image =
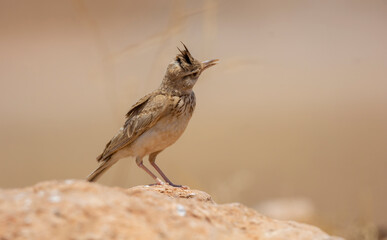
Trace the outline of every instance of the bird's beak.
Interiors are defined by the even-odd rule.
[[[214,59],[212,60],[203,61],[201,64],[202,64],[202,71],[208,68],[217,64],[219,60],[220,59]]]

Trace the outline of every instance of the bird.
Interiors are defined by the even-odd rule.
[[[201,62],[194,58],[183,42],[183,50],[177,48],[179,52],[174,59],[168,66],[163,79],[160,85],[157,89],[138,100],[129,110],[126,115],[126,121],[115,136],[107,143],[105,149],[97,158],[99,165],[87,178],[87,181],[94,182],[105,172],[120,159],[128,157],[135,157],[136,164],[152,177],[156,185],[161,185],[168,184],[174,187],[182,187],[182,185],[173,184],[156,163],[156,158],[159,153],[176,142],[185,130],[193,114],[196,104],[196,100],[193,88],[202,72],[218,63],[219,59],[214,59]],[[143,158],[147,156],[151,165],[160,175],[164,181],[159,178],[143,164]]]

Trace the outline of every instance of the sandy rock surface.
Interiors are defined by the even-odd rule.
[[[28,188],[5,190],[0,190],[0,240],[29,239],[83,239],[87,240],[108,239],[244,239],[275,240],[285,239],[314,240],[339,240],[340,238],[330,236],[315,227],[291,221],[281,221],[268,218],[238,203],[222,204],[216,204],[207,193],[196,190],[176,188],[168,186],[139,186],[128,189],[109,187],[77,180],[43,182]]]

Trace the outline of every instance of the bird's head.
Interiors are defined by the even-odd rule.
[[[219,59],[209,60],[201,62],[193,58],[186,46],[183,43],[184,49],[182,50],[178,49],[180,53],[175,57],[175,60],[168,65],[166,73],[161,86],[163,88],[170,91],[174,91],[182,93],[191,91],[196,82],[203,71],[208,68],[215,65]]]

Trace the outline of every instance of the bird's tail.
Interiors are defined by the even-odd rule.
[[[102,174],[112,166],[117,160],[116,160],[112,158],[105,161],[101,162],[100,166],[96,169],[87,177],[87,181],[91,182],[95,182],[98,178],[102,176]]]

